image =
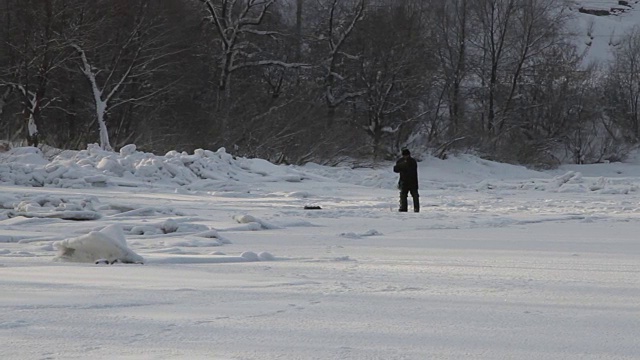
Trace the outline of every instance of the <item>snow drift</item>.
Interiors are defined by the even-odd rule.
[[[109,263],[117,262],[128,263],[143,263],[144,259],[128,247],[123,231],[118,225],[110,225],[99,231],[93,231],[88,234],[75,238],[54,242],[53,246],[58,250],[58,254],[55,259],[61,261],[91,263],[102,260]]]

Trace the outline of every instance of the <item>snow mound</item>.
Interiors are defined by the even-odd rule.
[[[279,229],[280,227],[270,223],[266,222],[251,215],[246,214],[242,215],[237,215],[232,218],[236,221],[241,224],[247,224],[251,226],[250,230],[273,229]]]
[[[75,238],[54,242],[53,245],[58,251],[58,255],[53,260],[60,261],[93,263],[99,260],[105,260],[111,263],[118,261],[124,263],[143,263],[144,259],[129,248],[122,230],[118,225],[110,225],[99,231],[93,231],[88,234]]]

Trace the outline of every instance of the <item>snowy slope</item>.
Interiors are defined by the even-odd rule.
[[[586,57],[585,62],[606,62],[612,59],[612,54],[621,36],[625,34],[629,29],[640,24],[640,0],[570,0],[570,7],[574,16],[570,29],[576,33],[576,40],[580,51],[584,53]],[[607,15],[593,15],[595,14],[609,14]]]

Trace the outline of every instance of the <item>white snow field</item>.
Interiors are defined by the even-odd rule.
[[[263,160],[236,158],[222,150],[160,156],[138,152],[132,144],[118,153],[103,152],[94,146],[79,152],[66,151],[52,158],[33,148],[17,148],[0,155],[0,359],[575,359],[640,359],[640,162],[571,166],[543,173],[465,155],[443,160],[421,156],[420,169],[422,212],[397,213],[396,176],[387,162],[376,169],[277,166]],[[304,206],[318,206],[322,209],[304,210]]]

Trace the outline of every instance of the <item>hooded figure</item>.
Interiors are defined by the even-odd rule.
[[[419,204],[418,184],[417,165],[416,159],[412,158],[409,150],[405,148],[406,149],[402,149],[402,156],[396,163],[393,169],[394,173],[399,173],[399,178],[398,187],[400,191],[400,203],[399,212],[407,212],[408,208],[408,194],[411,193],[414,207],[414,212],[419,212],[420,205]]]

